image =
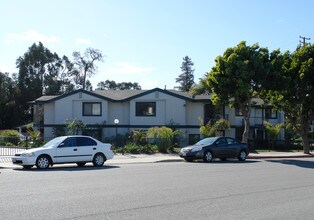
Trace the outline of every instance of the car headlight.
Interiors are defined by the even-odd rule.
[[[202,149],[202,147],[196,147],[192,149],[191,152],[195,152],[203,150]]]
[[[31,157],[35,156],[35,153],[33,152],[31,153],[24,153],[20,155],[23,157]]]

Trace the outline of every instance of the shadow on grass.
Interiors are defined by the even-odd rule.
[[[267,162],[278,163],[284,164],[287,165],[291,165],[300,167],[310,169],[314,169],[314,160],[310,161],[306,160],[297,160],[287,159],[283,159],[281,160],[266,160]]]
[[[16,171],[31,172],[48,172],[65,171],[69,171],[73,172],[82,171],[90,171],[101,170],[105,170],[117,168],[120,168],[120,166],[106,165],[100,166],[102,167],[97,167],[90,165],[91,166],[87,165],[82,167],[79,167],[75,165],[55,165],[51,167],[50,167],[47,169],[38,169],[34,166],[33,168],[29,169],[18,168],[12,169]]]

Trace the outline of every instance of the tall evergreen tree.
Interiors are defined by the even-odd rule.
[[[187,56],[185,56],[182,63],[181,68],[182,73],[176,79],[176,83],[180,83],[180,86],[178,87],[180,91],[189,91],[194,83],[194,70],[193,68],[194,64],[191,59]]]

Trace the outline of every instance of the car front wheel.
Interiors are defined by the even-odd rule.
[[[36,162],[36,167],[40,169],[44,169],[48,168],[50,164],[50,160],[49,160],[48,156],[44,155],[40,156],[39,156]]]
[[[243,150],[241,151],[240,151],[238,159],[240,160],[238,161],[245,161],[247,157],[247,153]]]
[[[213,155],[211,151],[207,151],[204,153],[203,160],[205,162],[211,162],[213,158]]]
[[[189,162],[193,162],[193,159],[189,158],[184,158],[185,161]]]
[[[95,155],[93,160],[93,164],[94,166],[98,166],[98,167],[103,165],[106,160],[105,156],[103,154],[99,153]]]

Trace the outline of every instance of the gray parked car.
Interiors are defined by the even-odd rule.
[[[204,162],[210,162],[214,158],[219,158],[223,160],[227,158],[237,158],[241,161],[245,161],[249,153],[248,146],[245,144],[243,144],[232,138],[228,137],[212,137],[206,138],[201,140],[194,145],[182,148],[179,153],[180,157],[185,159],[186,161],[191,162],[196,159],[203,159]]]

